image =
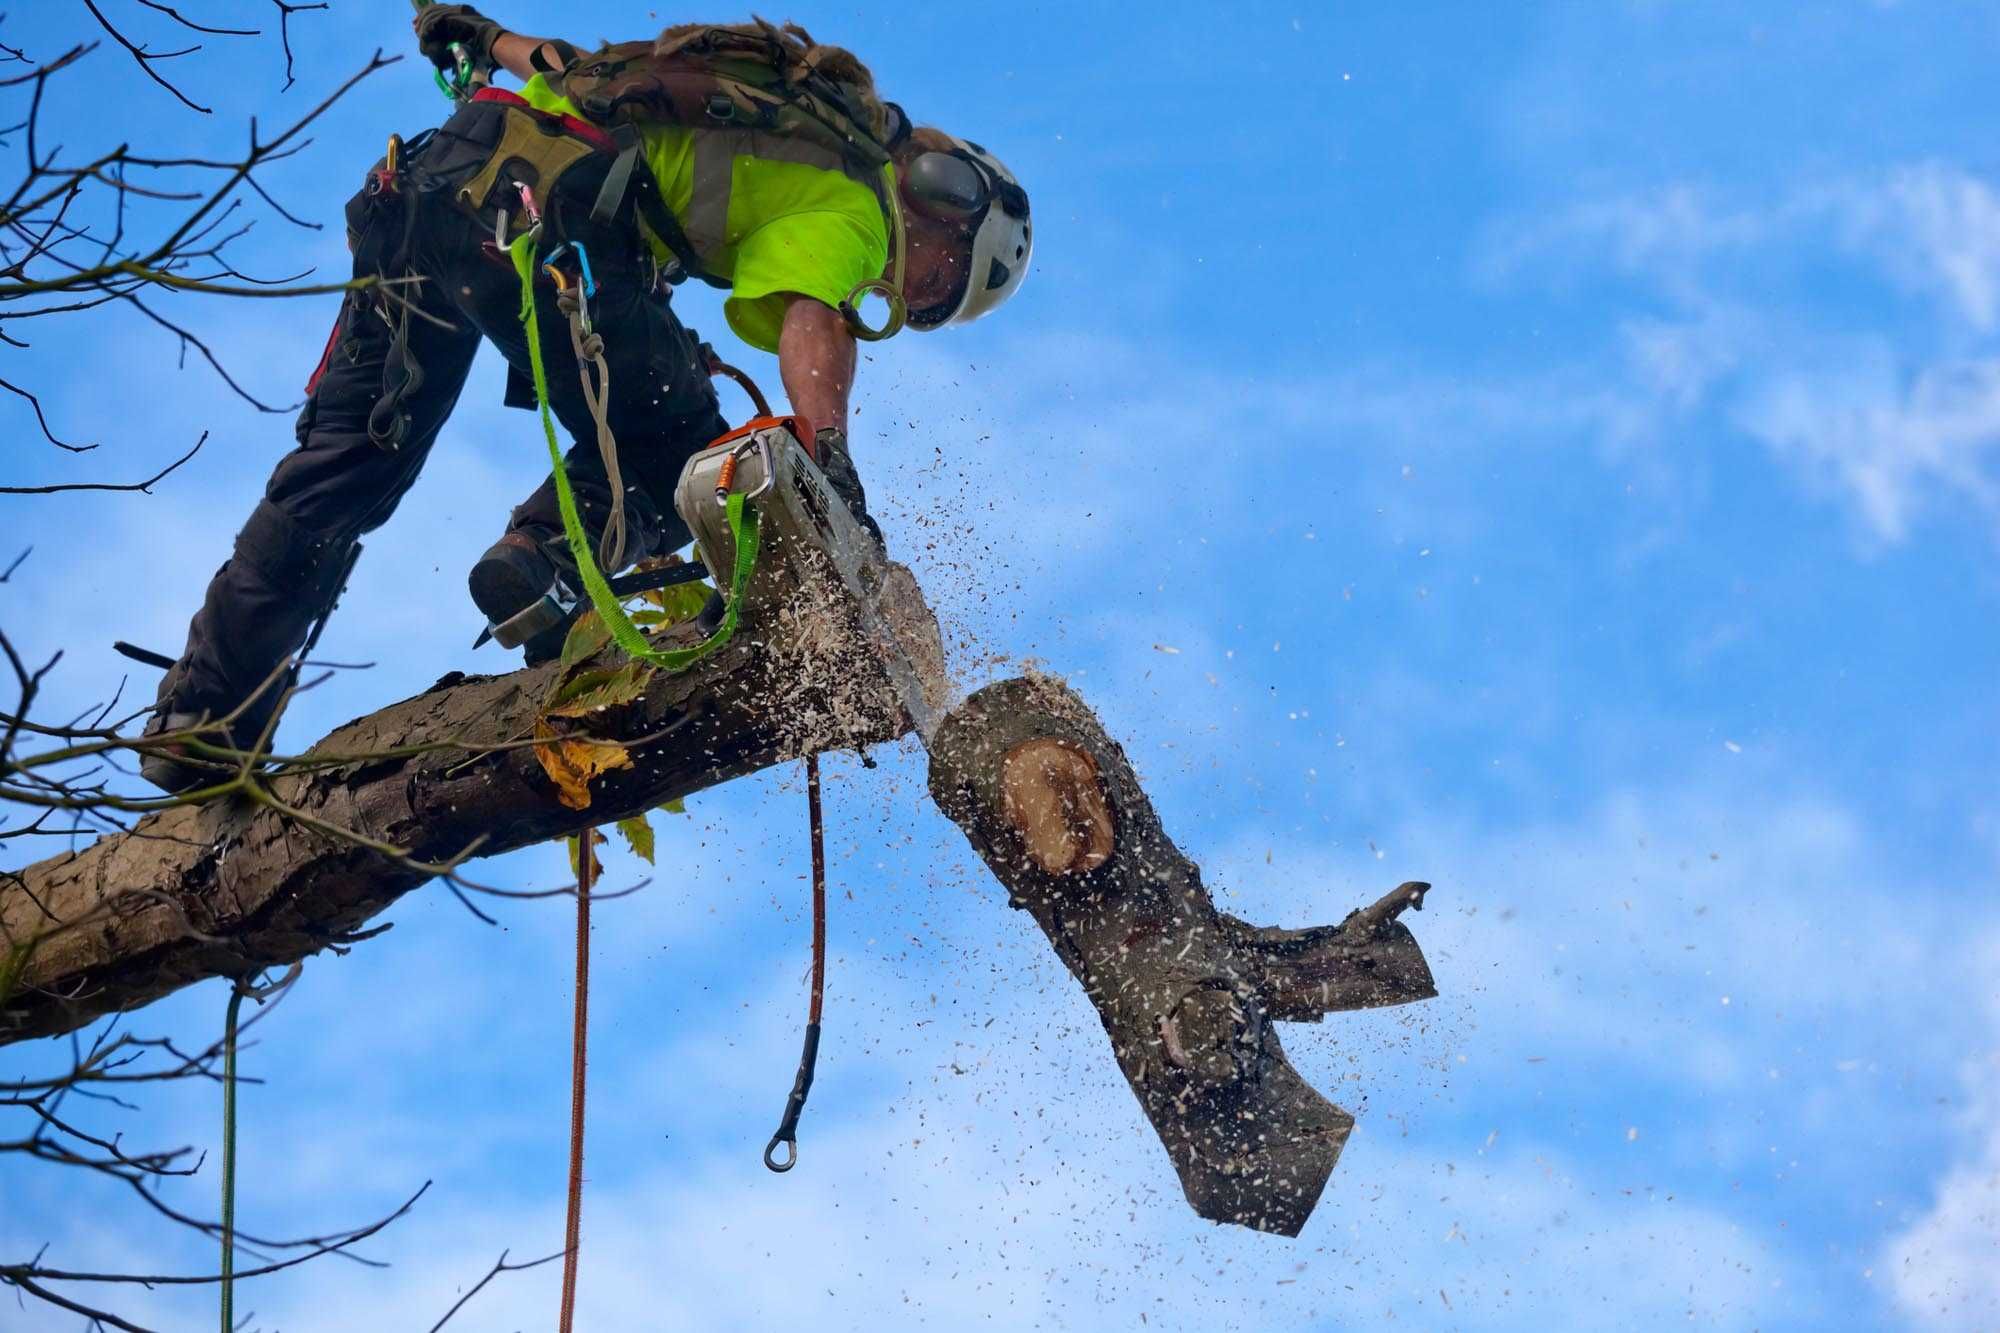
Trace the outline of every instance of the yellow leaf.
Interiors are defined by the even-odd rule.
[[[562,736],[545,721],[538,719],[535,728],[536,756],[557,790],[559,801],[569,809],[586,810],[591,802],[588,784],[594,777],[611,770],[631,767],[632,762],[625,746]]]

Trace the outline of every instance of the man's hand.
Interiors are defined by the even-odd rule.
[[[469,4],[429,4],[416,14],[412,22],[421,54],[439,69],[449,72],[456,64],[450,48],[455,43],[461,45],[477,66],[490,66],[493,62],[493,45],[506,31],[500,24],[482,15]]]

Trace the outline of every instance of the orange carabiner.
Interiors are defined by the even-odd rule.
[[[739,461],[738,455],[732,451],[723,460],[717,478],[715,497],[719,505],[726,504],[730,492],[733,487]]]

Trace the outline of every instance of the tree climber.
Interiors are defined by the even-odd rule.
[[[509,31],[465,4],[430,4],[414,20],[420,48],[461,100],[444,126],[391,144],[345,212],[356,277],[378,281],[348,295],[311,381],[295,437],[193,619],[183,654],[163,679],[148,736],[234,715],[227,732],[237,749],[257,744],[281,705],[284,665],[339,594],[358,537],[384,523],[416,477],[459,395],[482,337],[509,363],[509,405],[534,405],[520,275],[509,249],[527,232],[549,410],[574,440],[565,465],[585,530],[605,572],[684,546],[691,535],[673,507],[673,487],[687,458],[726,430],[709,377],[713,354],[675,317],[664,293],[687,276],[728,290],[724,315],[742,341],[775,354],[794,414],[806,420],[819,466],[859,519],[870,522],[845,435],[857,340],[971,321],[1002,304],[1023,282],[1032,247],[1027,196],[1005,166],[977,143],[910,124],[851,53],[817,44],[795,24],[691,25],[591,52]],[[537,664],[560,650],[564,624],[536,622],[534,608],[576,578],[551,477],[511,514],[505,534],[472,567],[469,592],[500,640]],[[164,750],[141,763],[146,779],[171,792],[213,781],[217,771]],[[558,306],[560,286],[579,288],[597,344],[577,335]],[[887,298],[889,317],[870,328],[857,309],[870,292]],[[518,94],[479,85],[494,67],[526,81]]]

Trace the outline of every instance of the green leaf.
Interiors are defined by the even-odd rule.
[[[677,798],[663,803],[656,808],[663,813],[678,814],[686,814],[685,799]]]
[[[656,590],[650,598],[660,608],[663,625],[675,625],[694,618],[707,602],[711,589],[706,583],[697,582],[670,586]]]
[[[646,814],[642,813],[617,822],[616,828],[626,841],[633,853],[649,864],[654,863],[655,842],[654,833]]]
[[[543,711],[544,717],[580,717],[597,710],[632,702],[642,696],[656,671],[651,665],[639,662],[628,662],[619,668],[582,671],[561,682]]]
[[[565,670],[594,655],[611,641],[610,631],[593,609],[583,611],[573,623],[566,638],[560,657],[560,664]]]

